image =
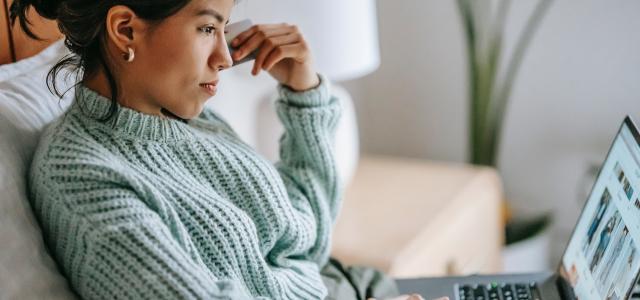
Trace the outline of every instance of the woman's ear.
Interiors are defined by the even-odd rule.
[[[141,36],[145,31],[145,22],[139,18],[137,16],[129,7],[122,5],[117,5],[110,8],[107,14],[106,21],[107,40],[112,42],[117,49],[123,53],[128,53],[128,47],[135,48],[136,42],[141,42]]]

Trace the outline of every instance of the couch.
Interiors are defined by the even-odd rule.
[[[347,92],[336,85],[334,90],[342,100],[344,111],[338,130],[336,146],[340,176],[346,188],[343,207],[335,228],[333,254],[347,264],[362,264],[375,266],[398,278],[499,271],[500,267],[499,253],[502,241],[499,211],[503,190],[497,173],[493,169],[382,156],[360,155],[354,109]],[[74,299],[74,295],[44,246],[39,227],[31,211],[27,198],[25,176],[41,131],[52,120],[63,113],[71,102],[72,90],[60,101],[47,90],[44,79],[51,65],[68,52],[58,41],[32,57],[0,66],[0,299]],[[271,159],[276,160],[277,138],[281,131],[272,108],[275,83],[267,78],[249,78],[248,70],[238,67],[237,71],[226,73],[221,81],[227,85],[211,104],[224,116],[245,140]],[[60,85],[70,87],[74,78],[60,78]],[[249,90],[238,87],[249,83],[255,88]]]

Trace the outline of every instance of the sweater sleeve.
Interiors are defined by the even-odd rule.
[[[280,140],[280,161],[275,165],[282,178],[293,206],[305,211],[310,207],[315,217],[316,223],[316,240],[313,247],[308,251],[308,258],[316,262],[319,266],[323,266],[328,260],[330,249],[331,231],[340,207],[340,200],[341,196],[334,153],[334,135],[341,111],[339,100],[330,94],[329,82],[326,77],[320,75],[320,85],[312,89],[301,92],[295,92],[282,84],[278,87],[280,96],[276,104],[277,113],[284,127],[285,131]]]
[[[158,214],[122,182],[107,180],[118,176],[106,169],[87,166],[60,165],[56,167],[32,171],[31,184],[33,208],[41,223],[47,243],[77,293],[84,299],[251,299],[239,282],[219,279],[176,238],[176,229],[163,222]]]

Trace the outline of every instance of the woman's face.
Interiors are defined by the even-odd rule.
[[[139,40],[135,42],[135,56],[133,62],[121,62],[124,91],[122,97],[123,105],[145,112],[155,114],[162,108],[183,119],[195,118],[201,112],[206,101],[215,94],[215,85],[218,81],[220,71],[231,66],[232,62],[224,35],[225,28],[235,0],[192,0],[189,4],[173,15],[141,34]],[[133,101],[141,103],[127,103],[127,101]]]

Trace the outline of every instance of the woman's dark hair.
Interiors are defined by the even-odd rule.
[[[77,0],[15,0],[10,7],[10,19],[13,27],[17,18],[23,30],[30,37],[37,40],[42,40],[29,29],[28,11],[32,6],[38,14],[45,18],[57,21],[58,28],[65,36],[64,45],[73,53],[56,63],[48,73],[47,78],[47,85],[50,91],[62,99],[65,93],[60,93],[56,85],[56,78],[61,70],[68,67],[77,72],[81,70],[85,76],[92,76],[98,71],[100,66],[104,68],[111,89],[112,101],[108,114],[99,120],[106,121],[112,118],[117,111],[118,88],[112,71],[106,61],[106,40],[105,21],[110,8],[117,5],[123,5],[129,7],[139,17],[156,24],[176,13],[190,2],[189,0],[101,0],[97,1]]]

